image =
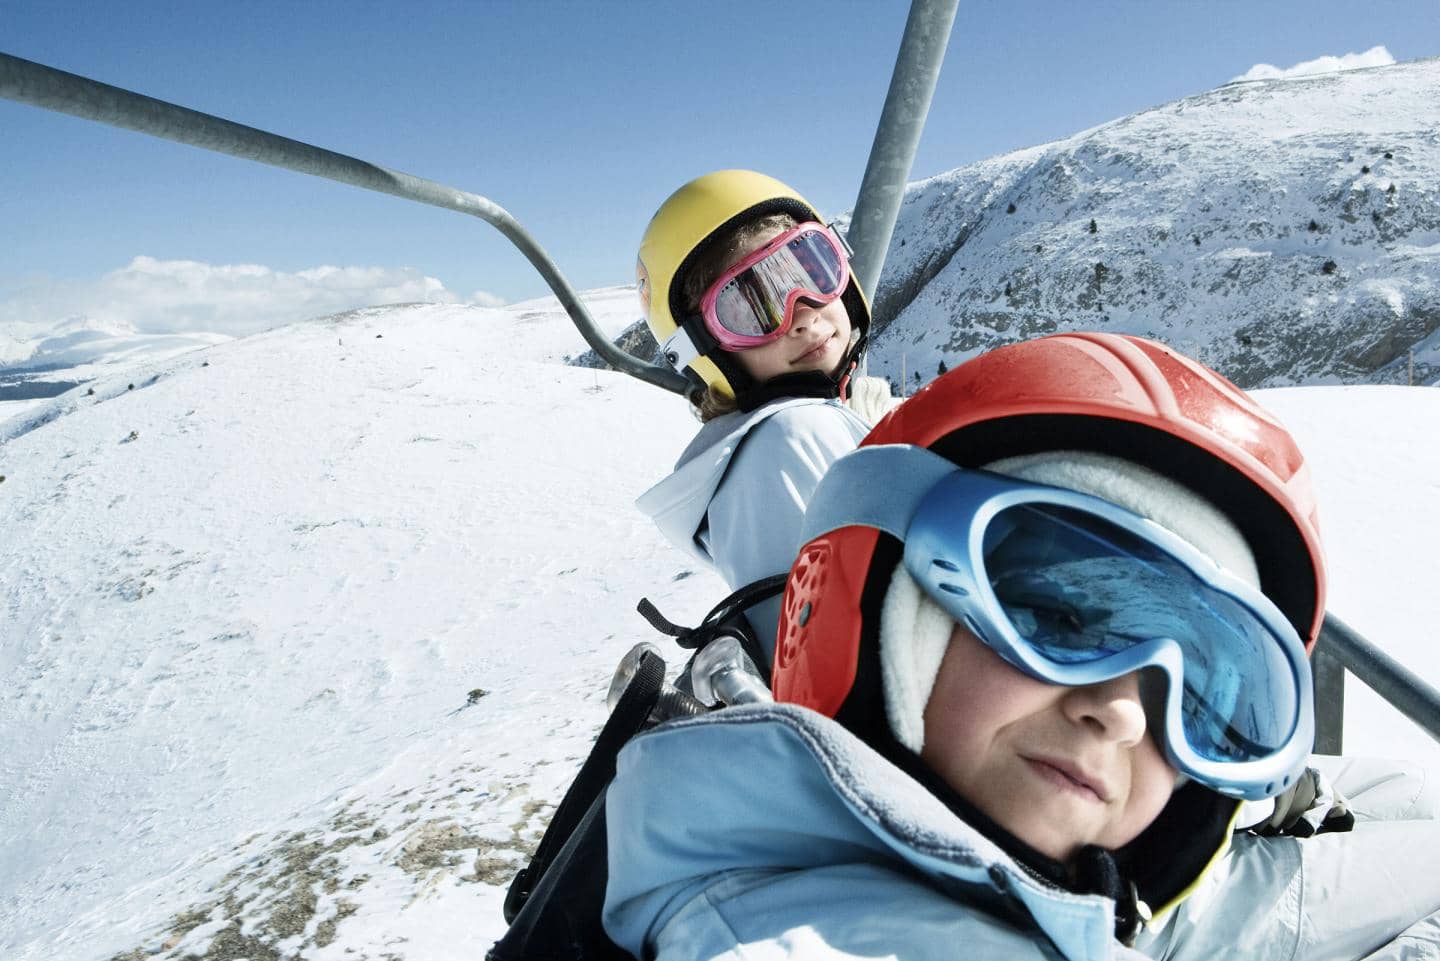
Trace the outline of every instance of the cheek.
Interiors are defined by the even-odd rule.
[[[742,368],[758,382],[763,382],[775,376],[785,369],[785,359],[782,352],[784,346],[781,341],[775,341],[768,344],[742,351],[735,355]]]
[[[977,640],[957,628],[948,647],[924,713],[924,746],[921,756],[963,793],[966,788],[956,782],[985,764],[990,746],[1005,725],[1034,708],[1035,695],[1045,696],[1048,689],[1013,669]]]
[[[1137,748],[1134,766],[1134,795],[1138,803],[1153,812],[1152,817],[1161,811],[1173,792],[1178,773],[1168,762],[1152,736],[1147,736],[1141,746]]]
[[[1133,840],[1157,818],[1172,797],[1177,772],[1169,764],[1153,738],[1147,736],[1142,744],[1137,746],[1131,756],[1131,781],[1129,798],[1121,815],[1106,836],[1100,839],[1105,847],[1119,847]]]

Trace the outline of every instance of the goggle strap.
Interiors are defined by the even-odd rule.
[[[826,472],[816,490],[805,515],[799,547],[820,536],[848,526],[868,526],[904,540],[915,512],[923,497],[942,479],[958,469],[954,463],[926,449],[910,445],[897,444],[862,447],[838,459]]]
[[[695,360],[701,355],[689,334],[685,331],[683,326],[678,326],[674,332],[667,338],[661,346],[662,354],[668,364],[676,370],[682,372]]]
[[[847,365],[843,374],[840,378],[837,385],[837,397],[843,404],[849,400],[849,390],[852,376],[857,366],[857,361],[851,360]]]

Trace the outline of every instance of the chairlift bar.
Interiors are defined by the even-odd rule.
[[[687,390],[685,378],[673,370],[644,362],[620,350],[606,338],[552,260],[511,214],[487,198],[277,135],[5,54],[0,52],[0,97],[244,159],[251,160],[478,217],[496,228],[515,245],[545,279],[589,345],[612,366],[639,379],[679,394]]]
[[[917,147],[923,131],[958,6],[959,0],[913,0],[886,98],[846,239],[853,249],[852,272],[873,304],[874,298]]]
[[[1317,643],[1311,653],[1310,664],[1313,682],[1315,723],[1314,753],[1337,755],[1343,754],[1343,739],[1346,667],[1332,654],[1329,643]]]
[[[1440,742],[1440,691],[1376,647],[1334,615],[1327,612],[1318,643],[1331,656],[1436,740]]]

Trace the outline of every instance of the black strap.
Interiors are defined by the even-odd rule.
[[[826,399],[843,399],[848,383],[866,349],[867,336],[862,333],[835,374],[827,374],[822,371],[805,371],[780,375],[762,383],[747,387],[736,387],[735,394],[738,408],[743,412],[750,412],[776,399],[799,397],[812,397]],[[717,357],[728,360],[730,355],[717,351],[706,355],[713,360]]]
[[[781,593],[789,575],[782,573],[763,578],[738,589],[719,602],[695,628],[686,628],[675,624],[663,616],[648,598],[642,598],[636,609],[656,630],[675,638],[678,645],[688,650],[699,649],[711,640],[734,615],[740,614],[753,605]]]
[[[637,607],[637,611],[658,631],[673,637],[680,638],[688,636],[691,630],[675,624],[664,617],[648,598],[642,598]],[[686,648],[685,642],[681,641],[681,646]]]
[[[592,804],[537,885],[529,901],[504,934],[487,952],[485,961],[637,961],[633,956],[615,944],[603,927],[603,906],[608,880],[608,841],[606,835],[606,793],[602,793]]]
[[[1079,893],[1096,893],[1114,900],[1114,937],[1126,946],[1133,947],[1143,919],[1138,904],[1138,891],[1134,882],[1122,876],[1120,869],[1112,852],[1098,845],[1088,844],[1082,847],[1076,856],[1073,869],[1075,876],[1074,889]]]
[[[776,574],[753,582],[738,589],[718,603],[695,628],[686,628],[670,621],[645,597],[639,603],[636,610],[658,631],[673,637],[679,646],[688,650],[698,650],[722,636],[728,635],[736,638],[768,685],[770,678],[770,665],[755,633],[744,612],[753,605],[781,593],[789,574]]]
[[[718,625],[760,602],[782,593],[788,578],[788,572],[765,577],[740,588],[717,604],[707,616],[703,623]]]
[[[651,652],[642,656],[636,673],[600,732],[590,753],[556,810],[529,865],[520,871],[511,882],[504,904],[504,916],[507,923],[514,921],[559,850],[563,847],[594,802],[614,777],[616,757],[626,742],[643,729],[657,701],[664,682],[665,662]]]

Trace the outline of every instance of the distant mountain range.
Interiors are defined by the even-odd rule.
[[[101,375],[105,370],[164,360],[199,348],[212,346],[232,339],[225,335],[202,332],[143,334],[128,324],[105,324],[88,317],[78,316],[64,321],[43,338],[32,342],[22,342],[6,336],[0,344],[0,402],[52,397]]]

